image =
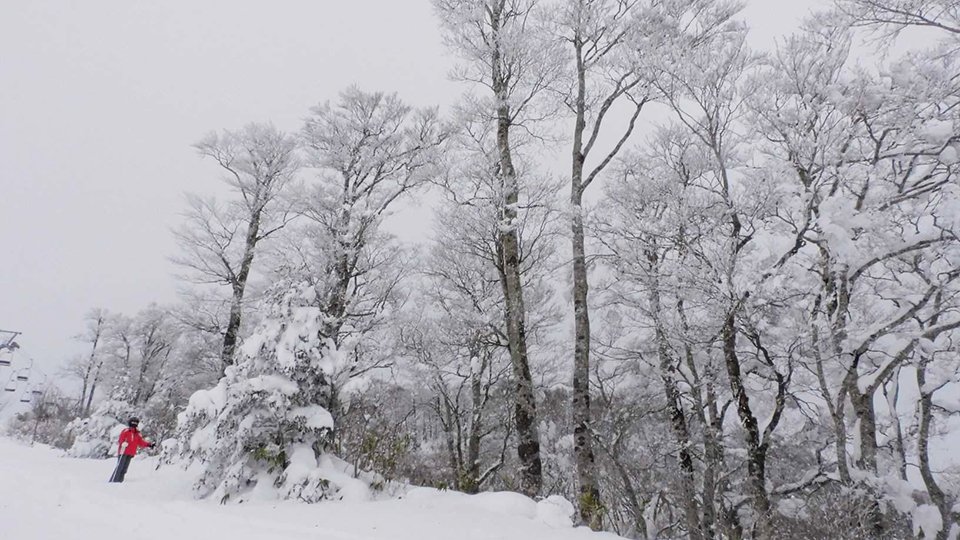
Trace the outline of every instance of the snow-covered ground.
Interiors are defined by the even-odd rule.
[[[564,525],[561,508],[547,500],[536,503],[520,495],[508,493],[483,494],[475,496],[417,488],[402,499],[376,502],[327,502],[310,505],[294,502],[259,502],[222,505],[192,498],[190,473],[170,466],[156,470],[156,459],[135,458],[124,484],[107,484],[115,461],[63,458],[58,451],[38,446],[33,448],[0,437],[0,538],[23,540],[79,540],[121,537],[142,540],[228,539],[233,540],[307,539],[316,540],[479,540],[483,539],[552,540],[611,540],[619,537]]]

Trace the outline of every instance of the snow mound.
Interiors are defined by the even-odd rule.
[[[510,492],[487,492],[470,495],[458,492],[442,491],[431,488],[417,487],[411,489],[404,495],[404,499],[415,502],[426,507],[439,509],[454,502],[458,505],[487,513],[533,521],[555,529],[573,528],[574,506],[562,496],[553,496],[537,501],[518,493]]]
[[[575,509],[572,503],[563,497],[554,495],[542,500],[537,503],[537,520],[547,525],[558,528],[570,527],[573,523],[573,517],[575,513]]]

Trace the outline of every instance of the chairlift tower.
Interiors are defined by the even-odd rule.
[[[9,355],[11,353],[19,349],[19,344],[13,340],[22,333],[22,332],[5,330],[0,329],[0,367],[8,367],[11,365],[12,361]],[[8,354],[1,354],[5,352]]]

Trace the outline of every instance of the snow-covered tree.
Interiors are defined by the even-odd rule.
[[[77,414],[84,416],[89,414],[93,398],[96,393],[97,385],[101,381],[104,356],[99,349],[109,314],[103,309],[95,308],[86,315],[86,330],[77,339],[89,345],[90,350],[89,354],[75,359],[68,368],[71,374],[80,378],[81,382],[81,394],[76,406]]]
[[[956,68],[945,44],[882,63],[876,71],[856,67],[849,57],[855,38],[835,14],[814,18],[770,56],[756,57],[742,46],[743,30],[730,24],[699,51],[676,46],[683,59],[666,64],[654,82],[679,120],[617,166],[619,177],[609,192],[612,215],[599,220],[599,233],[614,277],[608,319],[617,323],[605,352],[614,362],[599,372],[615,374],[631,359],[659,377],[675,450],[670,461],[679,470],[676,485],[684,533],[698,538],[742,533],[769,538],[775,530],[804,534],[901,535],[910,527],[947,538],[953,498],[930,466],[929,440],[933,393],[952,386],[948,369],[927,385],[926,372],[944,354],[955,328],[956,237]],[[916,462],[923,462],[919,476],[909,471]]]
[[[521,492],[530,495],[538,495],[542,486],[542,461],[540,457],[536,403],[528,348],[526,308],[520,262],[521,252],[518,213],[518,204],[527,185],[526,178],[518,174],[516,149],[523,129],[532,130],[535,122],[551,115],[556,103],[542,99],[559,72],[560,63],[556,43],[548,38],[542,14],[543,6],[532,0],[434,0],[434,7],[440,18],[447,43],[463,60],[454,76],[484,90],[484,94],[470,97],[466,106],[475,118],[488,123],[491,148],[496,148],[493,172],[498,181],[496,202],[498,227],[497,250],[502,269],[501,280],[505,298],[505,322],[516,390],[515,422],[518,441],[517,449],[522,471]]]
[[[629,37],[631,27],[637,25],[641,4],[616,1],[569,0],[560,4],[555,30],[572,51],[570,66],[566,71],[564,80],[569,86],[565,101],[572,114],[572,142],[570,207],[572,252],[573,307],[575,331],[573,358],[573,378],[574,452],[576,456],[581,519],[595,529],[600,529],[602,510],[590,425],[591,421],[590,380],[590,312],[588,302],[589,285],[584,228],[584,193],[618,154],[633,132],[638,117],[651,94],[645,79],[646,72],[639,68]],[[625,105],[629,108],[629,119],[625,127],[618,129],[612,147],[593,152],[598,140],[610,130],[609,114]]]
[[[317,468],[329,459],[335,419],[343,408],[343,398],[360,379],[387,361],[384,342],[371,338],[399,301],[397,285],[405,270],[400,252],[380,226],[393,202],[429,178],[434,153],[447,135],[434,110],[410,108],[394,95],[364,92],[351,87],[342,93],[338,103],[315,106],[301,133],[307,163],[316,173],[315,183],[300,197],[296,212],[303,218],[298,228],[288,230],[277,267],[271,273],[273,285],[261,302],[263,321],[243,344],[240,361],[229,369],[214,389],[195,393],[180,420],[181,452],[203,463],[204,473],[197,486],[203,495],[214,493],[220,500],[241,498],[249,490],[278,490],[280,496],[314,501],[334,495],[340,484]]]
[[[879,505],[888,500],[901,500],[907,478],[909,428],[901,423],[905,397],[899,388],[917,361],[922,365],[930,361],[918,346],[923,339],[944,339],[959,323],[950,317],[957,275],[956,196],[956,145],[960,123],[956,114],[956,61],[942,55],[944,44],[931,51],[912,52],[881,67],[879,74],[852,68],[849,52],[854,38],[846,28],[834,28],[820,20],[812,21],[807,31],[787,41],[774,59],[759,102],[754,106],[767,139],[796,182],[783,207],[797,259],[815,270],[807,291],[813,373],[832,426],[836,470],[842,483],[866,485],[877,501],[870,509],[869,528],[876,535],[890,527]],[[929,11],[918,3],[869,2],[873,7],[852,25],[868,24],[882,13],[897,17],[912,12],[949,19],[948,12]],[[892,440],[892,452],[884,451],[882,440]],[[883,473],[888,467],[900,472],[896,476]],[[946,538],[948,527],[937,531]]]
[[[251,123],[238,130],[210,134],[195,145],[201,156],[212,158],[226,173],[224,180],[236,197],[223,204],[214,199],[191,196],[185,222],[175,233],[182,250],[173,260],[187,271],[187,279],[197,284],[227,286],[230,291],[229,315],[222,329],[221,370],[232,363],[235,349],[239,341],[248,283],[261,242],[283,228],[290,218],[289,203],[284,196],[300,166],[296,153],[297,144],[295,138],[278,130],[271,125]]]

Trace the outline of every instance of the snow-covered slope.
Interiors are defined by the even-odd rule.
[[[171,466],[155,470],[156,460],[135,458],[124,484],[107,484],[114,462],[110,460],[88,460],[59,457],[59,452],[43,447],[28,447],[0,437],[0,537],[21,540],[43,539],[78,540],[121,537],[143,540],[227,539],[232,540],[306,539],[317,540],[478,540],[487,539],[560,540],[611,540],[619,537],[564,525],[560,508],[550,500],[537,503],[517,494],[501,493],[474,496],[417,488],[402,499],[377,502],[328,502],[310,505],[293,502],[260,502],[222,505],[193,499],[190,488],[191,475]]]

